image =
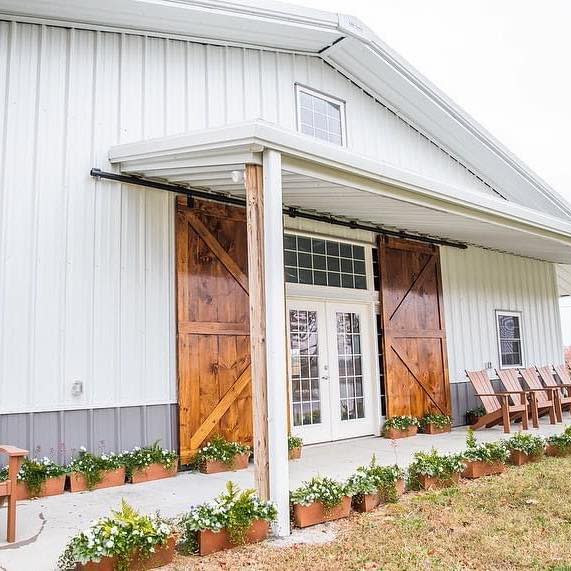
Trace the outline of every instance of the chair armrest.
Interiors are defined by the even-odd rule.
[[[525,394],[529,391],[523,390],[519,391],[500,391],[492,393],[476,393],[477,396],[504,396],[514,394]]]
[[[558,388],[556,387],[546,387],[542,388],[533,388],[525,389],[525,392],[531,393],[534,392],[541,392],[558,390]]]
[[[10,457],[22,457],[27,456],[29,452],[26,450],[18,448],[13,446],[7,445],[0,445],[0,453],[3,453]]]

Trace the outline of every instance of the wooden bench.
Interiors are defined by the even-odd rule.
[[[21,466],[23,459],[28,453],[28,451],[12,446],[6,445],[0,445],[0,453],[7,455],[9,459],[8,466],[8,478],[5,482],[0,482],[0,504],[1,506],[6,498],[8,502],[7,513],[7,541],[11,543],[15,542],[16,532],[16,488],[17,476]]]

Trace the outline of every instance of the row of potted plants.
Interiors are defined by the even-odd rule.
[[[222,472],[239,470],[247,468],[249,460],[252,450],[250,446],[237,442],[229,441],[220,435],[216,435],[198,450],[191,462],[190,467],[203,473],[209,474]],[[303,444],[303,440],[299,437],[290,435],[288,438],[288,455],[290,460],[296,460],[301,458]]]
[[[267,537],[270,523],[276,519],[277,513],[274,504],[259,499],[253,490],[242,491],[230,481],[224,493],[215,499],[196,506],[176,520],[166,520],[158,516],[142,516],[124,503],[119,511],[113,512],[111,517],[99,520],[71,540],[60,560],[58,569],[109,570],[151,569],[168,563],[172,560],[176,541],[181,553],[206,555],[220,550],[263,540]],[[478,443],[471,429],[467,436],[467,449],[459,454],[440,454],[435,450],[416,453],[408,471],[408,488],[429,490],[455,485],[460,477],[475,478],[504,471],[508,461],[517,465],[540,458],[544,452],[549,455],[562,456],[571,454],[571,426],[562,434],[543,439],[537,436],[519,433],[504,441],[489,443]],[[327,477],[314,477],[289,494],[295,526],[304,527],[349,516],[352,507],[357,511],[370,511],[382,503],[395,502],[405,492],[405,472],[397,466],[379,466],[374,456],[369,465],[360,467],[343,483]]]
[[[175,452],[163,449],[155,443],[142,448],[138,447],[120,454],[110,454],[96,455],[88,452],[82,447],[76,457],[66,466],[60,465],[47,458],[25,458],[18,474],[17,489],[17,496],[19,500],[63,494],[68,479],[70,492],[76,492],[122,485],[126,482],[137,483],[174,476],[176,472],[178,457]],[[0,481],[6,480],[9,474],[6,467],[0,470]]]
[[[438,413],[429,413],[421,418],[407,415],[393,416],[386,420],[383,427],[383,436],[387,438],[394,439],[402,438],[416,435],[419,429],[423,434],[437,434],[450,432],[453,420],[451,416]]]
[[[225,491],[215,499],[193,507],[190,511],[175,519],[166,519],[157,514],[151,516],[141,515],[123,500],[120,510],[112,512],[111,516],[97,520],[86,530],[79,533],[70,540],[58,562],[59,571],[138,571],[156,568],[171,563],[176,545],[182,554],[196,554],[205,555],[236,546],[261,541],[267,537],[270,523],[276,519],[277,512],[273,503],[260,500],[253,490],[242,491],[233,482],[228,482]]]

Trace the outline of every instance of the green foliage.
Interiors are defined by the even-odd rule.
[[[448,427],[452,425],[453,420],[451,416],[437,413],[429,413],[420,419],[420,426],[424,428],[431,424],[438,428],[443,428]]]
[[[377,493],[384,502],[395,503],[398,499],[398,495],[396,487],[397,481],[404,479],[404,471],[396,465],[392,466],[378,466],[375,455],[374,454],[368,466],[361,466],[357,468],[356,473],[351,476],[347,481],[347,487],[352,495],[364,495]]]
[[[0,482],[6,481],[8,478],[9,473],[8,472],[8,467],[6,466],[1,468],[0,469]]]
[[[419,476],[435,477],[443,481],[450,481],[456,473],[460,473],[464,469],[465,465],[461,454],[439,454],[434,448],[429,452],[415,452],[413,461],[409,467],[409,485],[411,489],[420,489]]]
[[[558,435],[552,435],[546,439],[546,444],[553,446],[557,448],[564,454],[571,453],[571,426],[567,426],[564,431],[564,432]]]
[[[72,460],[68,466],[68,471],[82,474],[85,478],[88,489],[91,489],[101,482],[104,472],[117,469],[123,466],[125,462],[124,455],[117,455],[113,454],[97,456],[86,451],[85,447],[81,447],[80,451],[77,457]]]
[[[303,439],[300,437],[289,435],[288,438],[288,451],[290,451],[297,448],[301,448],[303,445]]]
[[[512,450],[522,452],[532,457],[538,457],[543,454],[545,445],[544,439],[539,436],[519,432],[503,442],[508,450]]]
[[[340,504],[345,496],[351,495],[351,487],[345,483],[340,482],[328,477],[317,476],[308,481],[302,483],[302,485],[290,493],[290,503],[308,506],[315,502],[320,502],[328,510],[332,509]]]
[[[224,463],[229,469],[233,468],[236,456],[244,454],[249,454],[251,450],[250,446],[236,442],[227,441],[224,437],[217,435],[209,442],[198,451],[193,460],[192,464],[195,469],[199,469],[206,461],[218,461]]]
[[[190,512],[180,517],[177,524],[180,530],[179,549],[182,553],[188,554],[195,553],[198,549],[198,531],[209,530],[217,532],[223,529],[227,529],[233,544],[240,545],[245,543],[247,533],[253,522],[258,520],[273,521],[277,518],[277,510],[273,503],[260,500],[255,494],[255,490],[251,489],[241,491],[237,485],[229,481],[226,486],[226,491],[212,501],[201,504],[192,508]]]
[[[419,426],[419,421],[416,417],[405,415],[403,416],[394,416],[386,419],[383,428],[383,432],[389,429],[405,430],[412,426]]]
[[[26,458],[23,461],[18,476],[19,481],[25,482],[31,497],[35,497],[40,494],[42,486],[47,479],[61,476],[67,473],[67,468],[59,465],[45,457],[40,459],[36,458],[32,459]]]
[[[466,416],[471,415],[475,417],[479,417],[483,416],[487,413],[486,412],[483,406],[479,406],[472,409],[470,409],[466,412]]]
[[[467,448],[463,455],[464,459],[467,461],[479,461],[489,463],[506,463],[510,454],[504,442],[498,442],[478,443],[476,440],[474,431],[472,429],[468,429],[467,437],[466,440]]]
[[[57,569],[61,571],[71,571],[81,564],[100,561],[105,556],[117,557],[117,563],[115,569],[119,571],[126,571],[135,552],[142,558],[147,558],[160,546],[164,545],[173,532],[172,526],[157,514],[153,516],[141,515],[122,499],[121,510],[113,511],[110,517],[99,519],[86,530],[73,537],[66,547],[58,562]]]
[[[153,464],[160,464],[166,469],[170,469],[177,464],[178,456],[174,451],[167,450],[160,447],[157,441],[150,445],[143,447],[135,447],[129,452],[123,452],[120,456],[121,462],[125,465],[128,478],[132,477],[134,471],[146,468]]]

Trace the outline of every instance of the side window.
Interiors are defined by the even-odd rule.
[[[521,312],[503,311],[498,310],[496,313],[496,319],[498,342],[500,366],[504,368],[516,367],[524,365],[523,350],[523,342],[521,316]]]
[[[302,133],[336,145],[345,145],[345,102],[311,90],[296,84],[297,114],[298,130]]]

